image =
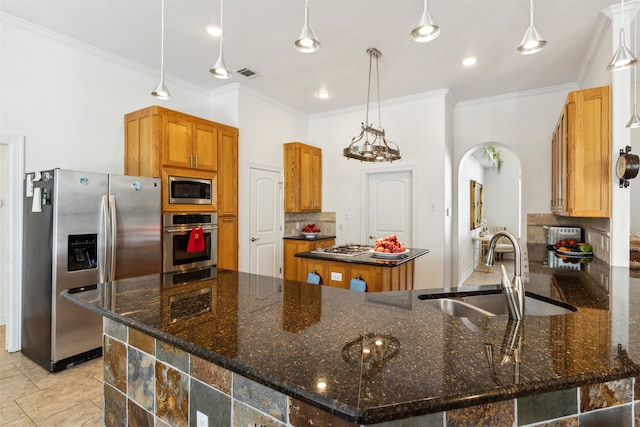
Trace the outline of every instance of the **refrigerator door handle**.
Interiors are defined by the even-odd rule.
[[[107,281],[107,266],[109,262],[108,258],[109,244],[109,236],[108,232],[109,228],[108,200],[106,195],[103,195],[102,200],[102,211],[103,223],[102,232],[104,232],[103,238],[104,244],[102,255],[100,259],[100,281],[104,283]]]
[[[109,276],[109,280],[115,280],[116,264],[116,258],[117,236],[117,217],[116,200],[115,195],[110,195],[110,206],[111,226],[110,230],[111,234],[111,259]]]

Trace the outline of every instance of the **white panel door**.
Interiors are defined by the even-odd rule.
[[[393,171],[389,172],[371,173],[367,175],[367,205],[368,209],[367,236],[369,244],[374,246],[376,238],[382,238],[393,234],[397,235],[398,239],[407,247],[411,247],[412,225],[412,171]]]
[[[250,273],[276,277],[281,277],[282,256],[281,213],[281,196],[280,173],[273,171],[255,168],[250,168],[250,269]]]

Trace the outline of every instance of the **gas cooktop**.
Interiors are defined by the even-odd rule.
[[[356,244],[343,244],[341,245],[337,245],[325,248],[320,248],[316,249],[316,253],[317,252],[335,255],[352,256],[356,256],[368,252],[373,249],[373,247]]]

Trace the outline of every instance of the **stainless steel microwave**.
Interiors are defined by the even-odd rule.
[[[183,204],[212,205],[212,179],[178,176],[174,176],[170,175],[168,178],[168,188],[169,204]]]

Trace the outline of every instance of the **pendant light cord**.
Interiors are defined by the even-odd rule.
[[[369,107],[370,103],[371,81],[371,76],[372,64],[373,56],[372,52],[369,52],[370,59],[369,66],[368,85],[367,98],[366,113],[365,122],[368,127],[369,124]]]
[[[223,39],[224,35],[223,24],[223,0],[221,0],[220,17],[220,29],[221,33],[220,38],[220,54],[222,57],[223,51]]]
[[[165,21],[164,17],[165,13],[165,9],[164,0],[162,0],[161,5],[161,78],[165,77],[164,76],[164,33]]]
[[[379,68],[379,53],[373,50],[368,52],[370,57],[368,82],[367,101],[365,123],[369,126],[369,111],[371,88],[372,64],[374,55],[376,59],[376,77],[377,95],[378,113],[379,119],[378,127],[382,130],[381,115],[380,99]]]
[[[621,0],[621,31],[625,30],[624,29],[624,0]]]
[[[308,25],[308,14],[309,16],[308,9],[308,0],[305,0],[305,26]]]

